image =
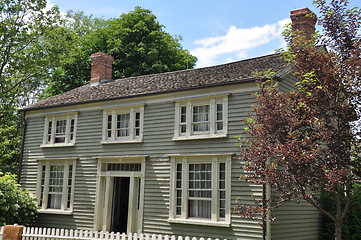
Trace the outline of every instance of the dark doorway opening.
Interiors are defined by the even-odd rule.
[[[113,198],[112,211],[111,218],[111,222],[110,231],[123,233],[123,232],[127,233],[128,211],[129,200],[129,196],[130,178],[128,177],[114,177]]]

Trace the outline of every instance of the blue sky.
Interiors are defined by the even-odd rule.
[[[57,4],[62,12],[69,10],[82,11],[86,14],[107,19],[117,17],[134,9],[135,5],[151,10],[157,17],[159,22],[165,26],[165,30],[173,35],[179,35],[183,38],[181,42],[182,46],[198,58],[197,67],[202,67],[220,64],[273,53],[277,49],[285,45],[281,35],[283,25],[290,22],[289,15],[291,10],[308,7],[318,15],[318,10],[311,0],[197,0],[184,0],[180,1],[166,0],[55,0],[48,0],[49,4]],[[360,0],[350,0],[350,6],[361,6]]]

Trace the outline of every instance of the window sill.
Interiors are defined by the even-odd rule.
[[[133,140],[122,140],[106,141],[102,141],[99,143],[104,144],[115,144],[130,143],[139,143],[143,142],[143,139],[135,139]]]
[[[229,227],[230,225],[230,223],[226,222],[216,222],[204,220],[198,219],[168,219],[167,221],[170,223],[179,223],[184,224],[201,225],[207,226],[224,227]]]
[[[65,211],[53,209],[41,209],[37,212],[42,213],[51,214],[66,215],[72,215],[73,213],[72,211],[68,210]]]
[[[58,143],[54,144],[41,144],[40,147],[44,148],[61,147],[70,147],[75,146],[75,143]]]
[[[189,140],[206,139],[219,138],[223,138],[227,137],[227,134],[223,133],[225,134],[221,133],[223,134],[211,134],[197,135],[185,136],[181,136],[173,137],[173,140],[176,141]]]

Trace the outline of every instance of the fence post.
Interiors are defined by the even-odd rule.
[[[21,240],[22,236],[22,234],[24,226],[14,225],[6,225],[5,227],[4,225],[2,239],[5,240]]]

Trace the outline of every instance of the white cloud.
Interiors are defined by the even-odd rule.
[[[290,21],[289,19],[285,19],[273,24],[268,24],[261,27],[257,26],[252,28],[238,28],[232,25],[224,36],[219,36],[207,38],[200,39],[193,42],[197,45],[201,46],[190,51],[192,55],[194,55],[198,58],[197,67],[202,67],[212,65],[220,55],[233,53],[238,58],[243,58],[247,56],[247,51],[253,48],[258,47],[267,43],[277,38],[280,38],[284,25]]]

